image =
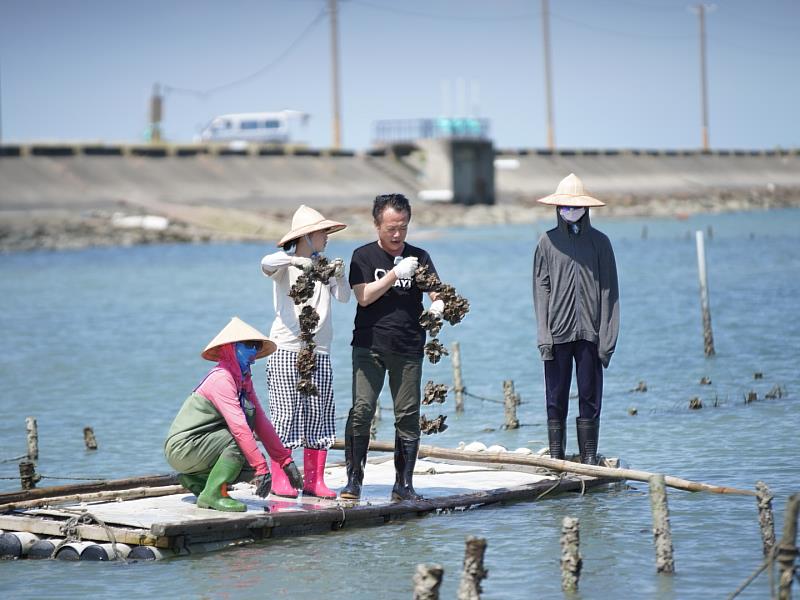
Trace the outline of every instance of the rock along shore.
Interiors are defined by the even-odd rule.
[[[146,210],[140,205],[118,203],[113,207],[79,211],[68,211],[55,207],[24,211],[0,211],[0,253],[39,250],[66,250],[93,247],[172,243],[204,243],[246,241],[273,243],[288,229],[295,207],[284,204],[275,207],[221,208],[161,203],[158,211]],[[708,192],[702,197],[672,194],[667,196],[604,195],[605,207],[598,209],[605,218],[685,218],[692,214],[774,209],[800,206],[800,189],[776,188],[769,186],[762,189],[745,189]],[[552,208],[538,204],[532,199],[468,206],[412,200],[413,226],[427,230],[450,227],[476,227],[503,224],[523,224],[552,220]],[[345,222],[350,226],[338,236],[366,240],[373,238],[371,203],[364,205],[342,204],[319,207],[327,217]],[[160,216],[155,226],[144,215]]]

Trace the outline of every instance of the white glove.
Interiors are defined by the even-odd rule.
[[[428,312],[437,317],[441,319],[443,314],[444,308],[444,303],[441,299],[437,299],[429,306]]]
[[[313,266],[313,262],[311,258],[299,256],[291,256],[290,259],[290,263],[291,265],[302,269],[306,271],[310,270]]]
[[[414,256],[410,256],[402,259],[398,264],[393,267],[393,270],[398,279],[407,279],[413,277],[418,267],[418,258]]]
[[[333,261],[335,267],[333,273],[334,277],[338,279],[342,278],[344,274],[344,262],[342,258],[338,258]]]

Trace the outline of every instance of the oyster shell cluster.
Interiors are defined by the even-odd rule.
[[[469,311],[470,306],[468,301],[457,293],[453,286],[442,283],[436,274],[431,272],[427,265],[422,265],[415,271],[414,278],[416,285],[424,292],[435,292],[444,305],[442,317],[436,316],[426,309],[420,317],[419,322],[430,338],[424,348],[424,353],[432,364],[436,364],[449,353],[437,337],[441,331],[444,321],[454,325],[460,323]],[[433,403],[444,403],[447,398],[448,386],[428,381],[425,387],[422,405],[429,405]],[[448,429],[445,423],[446,415],[440,415],[432,420],[421,414],[420,419],[420,426],[421,432],[428,435],[438,433]]]
[[[301,332],[300,337],[303,347],[298,354],[296,365],[300,376],[296,389],[304,395],[318,395],[318,390],[312,379],[316,366],[314,332],[319,323],[319,315],[313,307],[306,305],[301,310],[298,318]],[[289,294],[295,305],[299,306],[310,299],[313,295],[316,281],[326,285],[337,269],[337,261],[328,261],[324,256],[314,258],[310,269],[305,269],[290,289]]]

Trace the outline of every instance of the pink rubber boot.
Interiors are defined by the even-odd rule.
[[[321,450],[304,448],[304,484],[303,491],[304,495],[313,496],[323,498],[336,498],[336,493],[327,487],[324,482],[324,472],[327,454],[327,450]]]
[[[272,478],[271,494],[277,496],[292,498],[296,498],[298,495],[298,491],[292,487],[287,476],[278,462],[271,459],[271,467],[270,467]]]

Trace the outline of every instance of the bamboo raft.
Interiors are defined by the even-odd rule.
[[[370,459],[366,469],[362,499],[358,502],[302,497],[290,499],[270,495],[266,500],[255,496],[252,484],[238,483],[228,493],[248,505],[247,513],[224,513],[195,507],[195,497],[178,484],[176,475],[161,475],[46,488],[0,494],[0,558],[56,558],[70,560],[157,559],[212,550],[285,536],[296,536],[358,526],[373,526],[411,517],[477,508],[500,503],[532,501],[566,492],[579,492],[620,481],[616,478],[559,473],[529,464],[492,463],[487,456],[474,460],[475,452],[458,452],[460,460],[422,457],[428,453],[422,450],[415,471],[415,488],[425,497],[418,501],[391,502],[390,496],[395,474],[391,455]],[[336,489],[346,484],[345,466],[333,465],[326,469],[327,485]],[[391,450],[390,445],[373,442],[371,450]]]
[[[247,512],[228,513],[196,508],[194,496],[178,484],[176,475],[161,475],[37,489],[0,494],[0,558],[59,558],[69,560],[155,559],[213,550],[284,536],[296,536],[357,526],[373,526],[405,518],[514,502],[528,502],[566,492],[579,492],[627,480],[648,482],[687,491],[757,496],[756,491],[710,484],[620,467],[618,459],[603,459],[603,466],[585,465],[577,462],[518,452],[454,450],[421,444],[414,479],[415,489],[425,497],[417,501],[391,502],[390,495],[395,475],[392,456],[375,458],[376,452],[393,452],[393,443],[373,441],[360,502],[302,497],[290,499],[273,496],[263,499],[256,496],[252,485],[243,482],[232,487],[230,495],[247,504]],[[331,488],[342,487],[346,481],[345,467],[340,464],[326,468],[326,481]],[[337,442],[333,449],[343,449],[343,443]]]

